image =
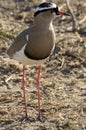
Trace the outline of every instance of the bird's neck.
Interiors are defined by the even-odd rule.
[[[35,18],[34,20],[34,24],[36,27],[42,29],[40,28],[45,29],[53,29],[53,23],[52,25],[53,20],[51,21],[52,20],[48,21],[50,20],[40,19],[42,18],[38,19],[40,18]]]

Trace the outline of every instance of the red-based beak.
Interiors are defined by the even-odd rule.
[[[57,14],[58,15],[65,15],[70,16],[70,14],[62,11],[58,11]]]

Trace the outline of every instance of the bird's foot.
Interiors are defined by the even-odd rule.
[[[29,117],[31,116],[26,115],[25,117],[26,121],[33,122],[35,122],[35,118]]]
[[[26,114],[25,117],[24,117],[20,120],[23,121],[35,122],[35,119],[31,117]]]
[[[43,119],[42,115],[40,114],[39,114],[36,120],[42,122],[44,122]]]

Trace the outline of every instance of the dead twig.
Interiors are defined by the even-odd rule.
[[[78,26],[79,25],[86,21],[86,15],[83,19],[78,22]],[[68,30],[72,29],[72,27],[68,27]]]
[[[79,24],[81,24],[86,21],[86,16],[81,20],[80,19]]]
[[[72,18],[73,23],[72,21],[73,25],[72,28],[73,32],[78,32],[79,30],[79,29],[76,18],[70,5],[69,0],[66,0],[66,4],[68,8],[69,12],[70,11]]]
[[[72,22],[73,20],[72,24],[73,22],[72,30],[76,35],[79,39],[80,42],[84,41],[83,40],[81,36],[80,35],[79,29],[80,31],[79,24],[80,24],[86,20],[86,17],[78,23],[77,22],[76,18],[70,5],[69,0],[66,0],[66,4],[68,8],[69,12],[70,11],[72,18]],[[70,28],[72,27],[68,28],[68,29],[72,29]]]

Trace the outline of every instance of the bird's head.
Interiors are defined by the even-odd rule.
[[[35,14],[34,12],[34,17],[40,16],[45,19],[51,20],[55,18],[56,16],[61,15],[68,15],[70,14],[60,11],[59,10],[56,4],[55,3],[51,3],[45,2],[36,7]]]

